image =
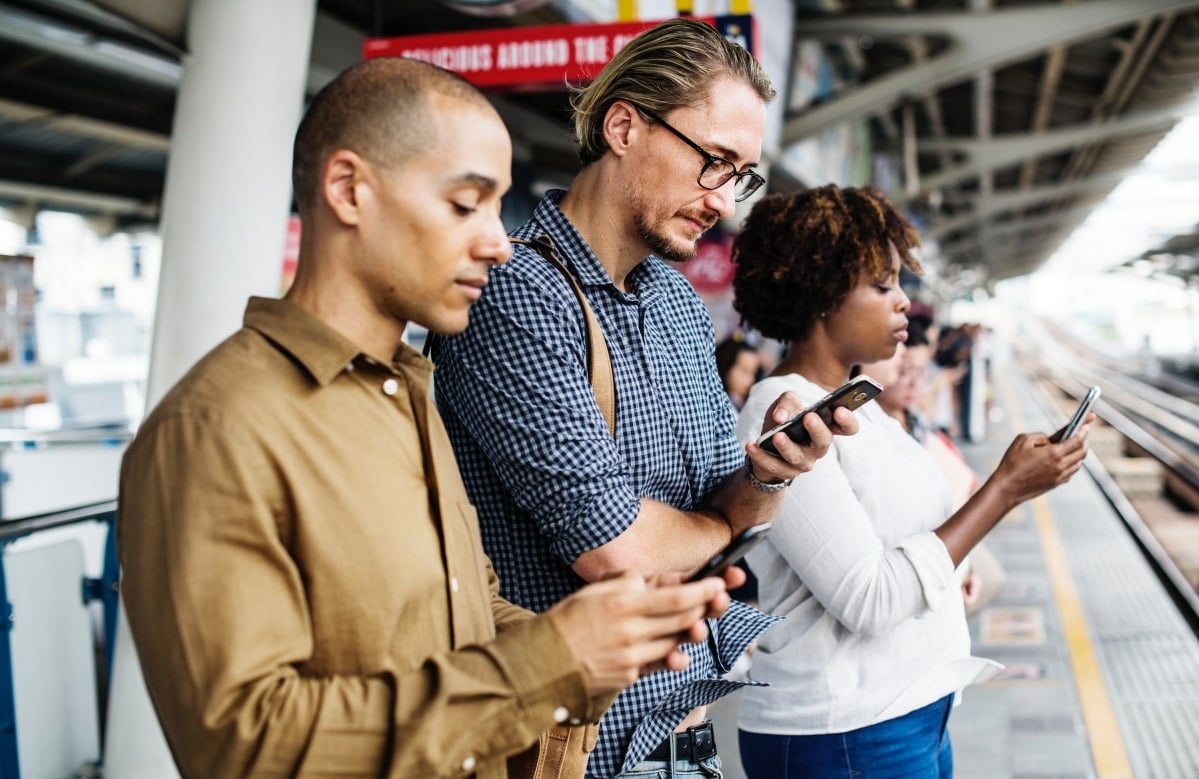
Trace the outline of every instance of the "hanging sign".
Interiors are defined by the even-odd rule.
[[[563,89],[566,82],[577,84],[591,80],[614,55],[639,33],[654,26],[656,22],[637,21],[576,25],[545,25],[367,39],[364,45],[364,58],[399,56],[422,60],[456,72],[480,88],[512,88]],[[727,37],[753,52],[753,16],[696,17],[713,25]]]
[[[696,290],[701,293],[722,292],[730,288],[735,272],[735,266],[732,261],[732,236],[720,230],[712,230],[698,242],[696,254],[688,261],[675,266],[691,283]]]

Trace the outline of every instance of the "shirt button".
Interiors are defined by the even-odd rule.
[[[476,760],[473,756],[469,756],[463,760],[461,767],[463,771],[471,771],[475,768],[476,764]]]
[[[459,580],[455,577],[450,577],[450,588],[453,593],[457,593],[459,590]]]
[[[389,378],[383,382],[382,389],[385,395],[391,396],[395,395],[398,390],[398,382],[394,379]]]
[[[560,723],[564,722],[569,716],[569,712],[566,707],[559,707],[554,710],[553,715],[554,722]]]

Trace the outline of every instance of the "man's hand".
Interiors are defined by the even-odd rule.
[[[614,578],[588,585],[555,605],[547,613],[580,663],[588,693],[593,696],[621,691],[646,672],[660,668],[681,670],[687,667],[691,657],[678,649],[680,644],[705,640],[708,633],[702,619],[723,613],[729,603],[725,579],[712,577],[690,584],[671,583],[653,587],[637,574],[626,573]]]
[[[816,412],[803,416],[802,423],[810,438],[810,444],[799,445],[783,432],[776,433],[771,440],[778,453],[778,457],[764,450],[752,441],[745,447],[757,479],[767,482],[785,481],[811,470],[817,461],[827,453],[832,443],[833,435],[854,435],[858,430],[858,424],[852,412],[844,408],[837,408],[833,415],[834,424],[829,428]],[[787,392],[779,396],[766,413],[763,430],[767,430],[785,422],[805,409],[796,393]]]

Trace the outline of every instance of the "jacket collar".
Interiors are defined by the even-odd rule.
[[[337,332],[315,316],[287,300],[252,297],[248,302],[243,320],[245,327],[257,331],[304,367],[318,385],[326,386],[363,352],[357,345]]]

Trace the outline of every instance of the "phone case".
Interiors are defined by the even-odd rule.
[[[1062,430],[1060,435],[1055,435],[1050,439],[1055,443],[1068,439],[1076,433],[1082,422],[1100,396],[1102,390],[1097,386],[1092,386]]]
[[[724,549],[719,552],[694,574],[687,579],[688,582],[697,581],[703,578],[720,575],[732,565],[741,559],[753,548],[765,538],[771,527],[771,523],[767,522],[747,529],[732,540]]]
[[[779,454],[771,441],[778,432],[785,432],[791,440],[801,445],[810,444],[810,437],[801,420],[809,413],[817,413],[826,425],[833,424],[833,414],[836,408],[842,407],[854,410],[878,396],[884,389],[881,384],[866,376],[858,376],[830,393],[789,420],[768,430],[760,436],[757,442],[759,446],[772,454]]]

